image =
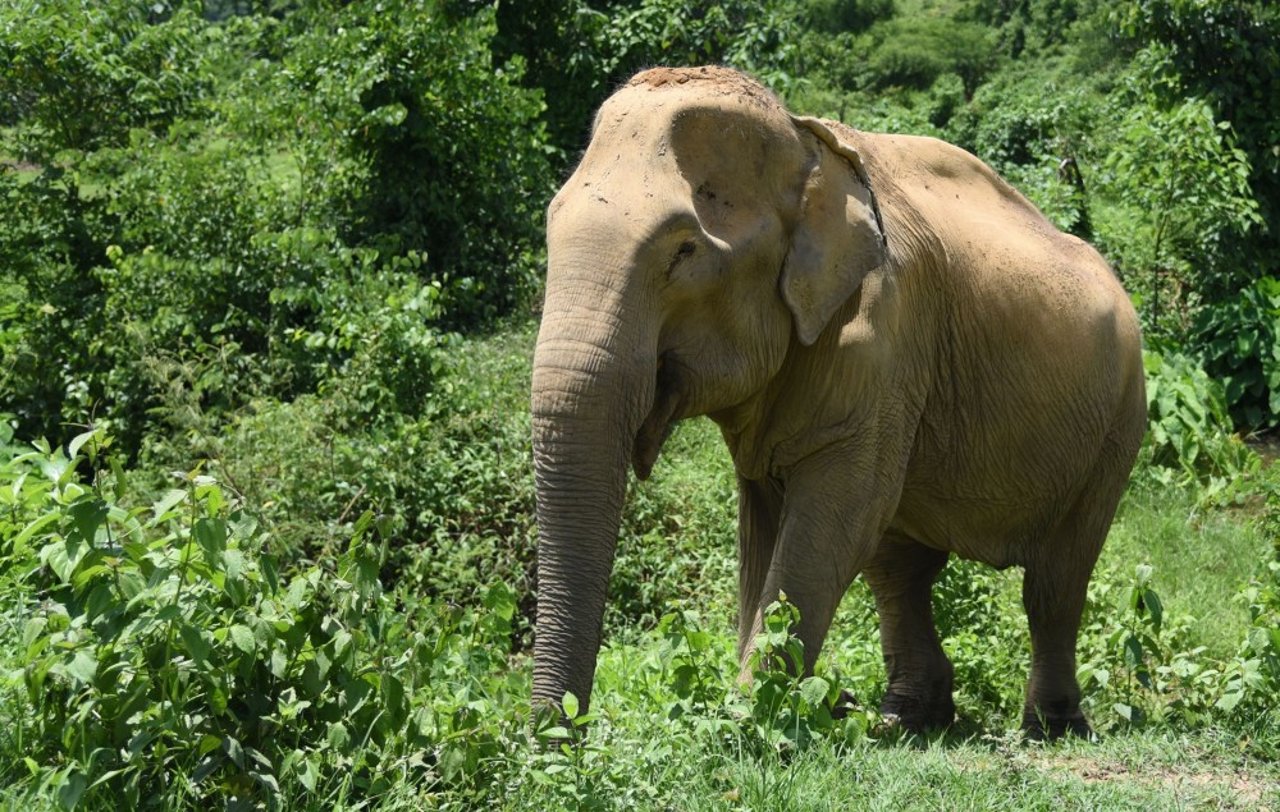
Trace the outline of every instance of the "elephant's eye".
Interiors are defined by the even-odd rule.
[[[691,240],[685,240],[679,247],[669,264],[667,271],[668,280],[679,263],[693,254],[696,249],[696,244]]]

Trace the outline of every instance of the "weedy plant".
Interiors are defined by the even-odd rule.
[[[65,452],[45,446],[9,457],[0,466],[5,502],[5,565],[25,586],[16,661],[5,675],[4,692],[26,705],[14,737],[23,762],[6,775],[67,808],[121,802],[133,807],[216,803],[234,808],[353,803],[415,786],[421,790],[446,787],[457,797],[478,797],[494,774],[481,765],[498,754],[512,721],[491,712],[514,688],[502,675],[515,608],[514,594],[497,584],[483,597],[483,614],[429,604],[399,607],[382,590],[377,576],[386,546],[374,514],[361,516],[333,569],[305,565],[287,574],[264,547],[258,523],[235,504],[215,480],[196,471],[180,475],[179,485],[150,505],[132,506],[124,472],[106,455],[111,440],[102,429],[91,429],[73,440]]]
[[[1209,377],[1194,359],[1176,352],[1160,353],[1144,349],[1144,360],[1149,418],[1149,430],[1144,442],[1143,456],[1152,464],[1143,467],[1144,471],[1168,484],[1176,478],[1175,471],[1180,471],[1183,480],[1202,482],[1211,496],[1230,486],[1233,480],[1258,469],[1259,459],[1235,434],[1221,385]]]

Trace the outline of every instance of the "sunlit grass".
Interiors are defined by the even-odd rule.
[[[1269,543],[1258,526],[1256,512],[1245,508],[1226,508],[1203,504],[1203,499],[1191,489],[1137,482],[1126,495],[1099,562],[1099,570],[1129,576],[1140,563],[1154,567],[1153,584],[1168,613],[1189,616],[1196,641],[1218,656],[1233,653],[1247,625],[1248,615],[1234,597],[1251,576],[1259,574]]]

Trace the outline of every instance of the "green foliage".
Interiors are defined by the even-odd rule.
[[[466,616],[443,606],[416,603],[406,616],[383,591],[377,577],[387,541],[371,513],[356,521],[344,550],[331,565],[308,565],[289,574],[267,554],[258,521],[238,508],[214,479],[194,472],[150,506],[130,507],[128,484],[117,463],[85,484],[75,474],[78,465],[104,462],[110,439],[96,429],[76,438],[67,451],[43,449],[7,457],[0,471],[9,494],[8,512],[30,520],[14,536],[6,532],[5,558],[19,569],[33,600],[22,607],[21,652],[10,678],[23,689],[31,714],[24,719],[25,777],[68,807],[115,799],[134,807],[159,801],[266,805],[343,803],[386,795],[402,782],[446,786],[462,795],[483,791],[485,776],[475,770],[482,759],[497,754],[499,731],[482,712],[490,698],[510,689],[493,673],[502,664],[515,610],[513,593],[499,583],[486,590],[483,615]],[[455,696],[420,695],[443,677],[457,687]]]
[[[748,660],[753,679],[748,692],[751,725],[749,729],[768,752],[784,756],[806,747],[818,737],[838,741],[858,740],[867,733],[870,715],[853,708],[844,708],[839,720],[832,714],[842,697],[838,681],[817,674],[805,676],[797,671],[804,660],[803,643],[792,633],[800,618],[799,610],[782,594],[761,613],[762,627]]]
[[[286,528],[244,508],[234,490],[198,472],[182,476],[176,489],[144,497],[100,430],[86,434],[67,452],[17,449],[7,428],[0,436],[8,451],[0,471],[0,596],[14,624],[0,624],[5,655],[0,707],[18,723],[15,761],[4,779],[41,797],[79,798],[84,807],[146,797],[168,805],[226,803],[232,796],[263,805],[370,804],[411,808],[427,799],[453,808],[488,801],[510,808],[606,807],[665,797],[694,770],[748,772],[734,784],[745,800],[789,791],[789,766],[833,748],[862,748],[869,737],[887,747],[899,735],[882,727],[876,714],[846,700],[848,686],[873,700],[885,685],[869,607],[855,608],[854,626],[834,634],[827,651],[841,673],[820,662],[816,676],[798,677],[790,666],[804,655],[794,635],[796,608],[783,600],[768,608],[751,662],[752,683],[740,690],[724,611],[685,609],[663,615],[654,631],[603,652],[592,715],[569,711],[572,730],[591,728],[577,745],[558,742],[570,729],[526,728],[528,659],[507,660],[519,630],[522,595],[481,572],[447,604],[405,576],[388,592],[384,576],[404,541],[392,518],[366,514],[333,527],[330,546],[295,564],[275,535]],[[1101,571],[1092,588],[1079,659],[1091,718],[1101,730],[1227,725],[1265,746],[1276,680],[1277,568],[1273,565],[1243,592],[1239,609],[1250,617],[1238,653],[1220,659],[1192,636],[1186,607],[1175,606],[1149,566],[1126,578]],[[955,663],[963,730],[999,731],[1017,722],[1026,670],[1025,629],[1014,576],[960,564],[947,568],[934,603],[947,652]],[[467,583],[458,552],[444,545],[417,551],[422,574]],[[730,578],[699,580],[709,607],[726,600]],[[665,553],[683,559],[722,555],[712,546]],[[513,375],[492,358],[476,360],[497,381]],[[464,548],[476,530],[440,536]],[[699,435],[672,438],[697,455]],[[448,489],[474,487],[475,468]],[[487,560],[501,567],[508,550]]]
[[[979,562],[952,560],[935,583],[933,603],[935,620],[944,650],[952,661],[954,672],[954,698],[960,719],[973,721],[985,728],[998,727],[1018,718],[1022,708],[1022,694],[1029,662],[1027,638],[1018,577],[995,571]],[[875,666],[883,667],[877,656]],[[866,621],[875,624],[874,615]]]
[[[1262,222],[1275,223],[1280,206],[1280,124],[1271,111],[1280,93],[1280,7],[1263,0],[1143,0],[1123,3],[1114,9],[1111,16],[1119,34],[1135,45],[1144,47],[1155,56],[1152,89],[1172,108],[1188,98],[1201,100],[1211,108],[1216,121],[1229,122],[1248,164],[1247,182],[1251,197],[1257,201]],[[1274,228],[1253,230],[1231,247],[1229,265],[1261,268],[1262,272],[1274,274],[1280,263],[1280,235]]]
[[[970,97],[996,64],[991,33],[986,27],[962,22],[921,17],[917,18],[900,18],[877,24],[867,33],[871,47],[866,69],[871,88],[906,87],[927,88],[939,77],[945,74],[955,74],[961,78],[966,97]]]
[[[635,483],[629,492],[622,523],[623,542],[618,548],[606,622],[619,625],[638,622],[649,628],[668,612],[673,600],[687,601],[700,608],[710,609],[704,584],[729,585],[736,579],[731,551],[737,509],[736,478],[717,429],[708,419],[681,424],[664,448],[663,457],[647,483]]]
[[[1267,276],[1255,280],[1252,285],[1241,290],[1232,298],[1210,305],[1200,312],[1197,319],[1197,343],[1204,348],[1205,366],[1224,387],[1226,400],[1237,424],[1254,429],[1273,429],[1280,423],[1280,279]]]
[[[1050,53],[1069,44],[1076,45],[1083,37],[1081,29],[1089,30],[1106,6],[1093,0],[1007,0],[992,3],[981,0],[966,0],[959,15],[963,19],[981,22],[998,30],[1001,47],[1013,58]]]
[[[566,160],[573,160],[584,145],[594,110],[624,79],[641,69],[658,65],[725,64],[751,71],[777,89],[789,86],[795,66],[802,57],[796,45],[799,35],[801,10],[779,0],[740,0],[736,2],[656,0],[617,0],[587,3],[582,0],[540,0],[519,3],[499,2],[497,9],[498,32],[492,46],[501,61],[517,55],[527,64],[526,83],[544,89],[551,140]]]
[[[1247,155],[1237,147],[1228,123],[1216,122],[1208,105],[1190,98],[1169,112],[1141,105],[1131,108],[1120,124],[1117,143],[1107,159],[1103,183],[1108,192],[1124,202],[1128,220],[1108,234],[1106,246],[1118,255],[1126,280],[1143,302],[1144,321],[1158,334],[1186,335],[1191,308],[1238,286],[1250,277],[1247,269],[1231,266],[1225,246],[1262,223],[1248,185],[1249,167]]]
[[[257,401],[224,430],[212,429],[195,408],[190,432],[181,444],[158,443],[148,448],[154,464],[170,468],[195,448],[210,457],[212,470],[258,508],[278,553],[287,557],[325,558],[350,530],[349,523],[366,510],[384,517],[397,534],[383,571],[388,580],[421,594],[472,607],[488,585],[501,580],[519,591],[524,614],[531,611],[533,496],[528,460],[529,433],[527,409],[530,335],[501,344],[504,354],[453,338],[438,348],[433,341],[415,355],[433,366],[421,371],[406,366],[416,356],[404,347],[415,332],[401,333],[396,324],[420,325],[415,305],[422,293],[382,312],[390,327],[388,344],[360,331],[325,330],[298,339],[363,342],[344,369],[328,378],[320,395],[305,395],[285,404],[268,399]],[[412,398],[408,411],[397,411],[397,398]],[[527,633],[527,620],[520,620],[520,634]]]
[[[0,83],[0,125],[17,125],[20,156],[39,163],[52,162],[61,150],[88,150],[125,141],[132,127],[159,131],[194,107],[210,90],[209,62],[218,56],[219,32],[205,25],[193,7],[171,10],[170,4],[119,0],[89,4],[68,0],[53,3],[15,0],[0,9]]]
[[[723,3],[706,0],[692,3],[675,0],[642,0],[630,8],[620,10],[605,22],[600,34],[602,43],[607,43],[603,65],[607,75],[619,77],[653,64],[692,65],[721,63],[751,71],[774,86],[784,85],[790,80],[787,69],[794,56],[796,14],[789,4],[773,0],[749,0],[733,3]]]
[[[1184,476],[1194,480],[1207,480],[1219,488],[1232,479],[1258,466],[1258,458],[1234,434],[1221,384],[1209,377],[1193,359],[1174,353],[1161,355],[1152,351],[1144,351],[1149,428],[1144,444],[1144,453],[1155,471],[1163,469],[1180,469]]]
[[[539,93],[518,87],[518,64],[494,71],[487,44],[493,33],[492,13],[457,21],[413,6],[350,4],[340,13],[297,9],[285,20],[238,17],[218,25],[184,9],[152,20],[140,10],[115,16],[83,9],[64,18],[35,14],[2,18],[13,34],[14,61],[0,68],[0,87],[14,89],[14,128],[0,131],[0,156],[13,154],[33,163],[0,163],[0,199],[18,217],[0,233],[0,391],[22,421],[23,432],[65,441],[68,421],[109,420],[127,451],[137,452],[146,435],[176,419],[163,410],[179,387],[217,422],[259,395],[289,399],[324,387],[350,360],[367,359],[368,412],[419,408],[432,380],[435,325],[487,324],[535,295],[539,217],[552,185]],[[87,49],[68,85],[31,81],[31,71],[48,70],[57,48]],[[95,105],[98,84],[112,105],[138,100],[129,116],[98,104],[81,110],[57,94],[69,91]],[[184,101],[145,106],[168,87]],[[153,89],[144,70],[171,71]],[[114,52],[115,42],[128,41],[127,59]]]
[[[455,322],[473,325],[488,322],[526,300],[535,285],[533,247],[540,238],[542,208],[552,191],[540,93],[520,88],[521,64],[493,64],[488,44],[496,31],[491,11],[455,21],[431,3],[355,3],[308,16],[306,31],[293,39],[270,93],[279,117],[300,117],[320,141],[311,148],[330,151],[348,160],[358,178],[349,187],[350,239],[392,254],[419,250],[431,258],[431,277],[448,287],[456,302]]]
[[[1204,664],[1204,646],[1193,647],[1188,640],[1186,618],[1176,618],[1166,622],[1164,606],[1152,584],[1153,567],[1141,563],[1129,581],[1092,583],[1082,636],[1084,640],[1077,677],[1085,694],[1091,694],[1093,724],[1105,730],[1176,720],[1191,724],[1201,719],[1219,673]]]
[[[894,9],[893,0],[808,0],[808,15],[812,25],[817,30],[834,33],[844,31],[863,31],[877,21],[891,17]]]
[[[0,167],[0,200],[5,211],[14,214],[0,231],[0,287],[5,295],[0,309],[0,398],[21,420],[26,433],[55,434],[64,418],[63,403],[84,391],[71,380],[84,366],[97,367],[88,346],[92,336],[102,334],[94,298],[98,287],[90,272],[104,248],[94,234],[103,227],[104,213],[97,207],[81,199],[72,173],[59,168],[28,178],[7,167]]]

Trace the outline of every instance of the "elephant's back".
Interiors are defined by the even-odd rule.
[[[1085,241],[1059,230],[1029,201],[982,161],[960,148],[934,138],[860,133],[869,171],[892,220],[928,234],[936,248],[913,252],[933,255],[915,262],[911,256],[900,260],[905,272],[918,276],[921,287],[944,290],[950,312],[947,323],[962,327],[978,312],[984,317],[970,329],[986,333],[985,344],[1004,339],[1034,353],[1037,346],[1054,355],[1075,351],[1102,338],[1097,352],[1136,354],[1141,350],[1137,317],[1128,296],[1112,269],[1095,249]]]

